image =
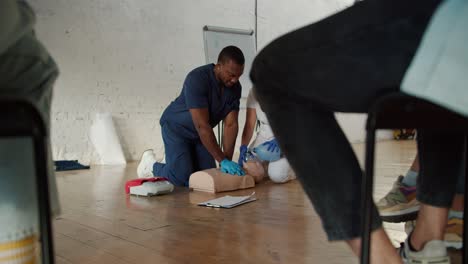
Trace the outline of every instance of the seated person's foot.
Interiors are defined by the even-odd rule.
[[[143,152],[142,156],[137,168],[137,172],[138,178],[142,178],[153,177],[153,164],[157,162],[156,159],[154,152],[152,149],[148,149]]]
[[[450,264],[450,259],[447,253],[447,250],[443,241],[437,240],[428,241],[420,251],[416,251],[411,249],[409,243],[409,238],[403,243],[401,243],[401,246],[398,250],[404,264],[414,263],[437,264]]]
[[[383,198],[378,201],[376,205],[383,221],[390,222],[404,222],[408,221],[415,220],[420,207],[420,203],[416,199],[416,187],[408,186],[402,183],[403,176],[399,176],[393,187]]]
[[[453,218],[448,221],[445,231],[444,240],[447,247],[458,249],[461,249],[463,245],[463,219],[457,218]]]
[[[444,240],[446,247],[451,248],[457,249],[461,249],[462,248],[463,240],[463,219],[459,218],[450,218],[448,221],[445,231]],[[416,221],[410,221],[406,223],[405,224],[405,232],[409,235],[412,231],[416,225]]]

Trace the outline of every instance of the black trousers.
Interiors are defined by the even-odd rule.
[[[346,240],[360,236],[360,210],[362,170],[350,145],[334,117],[334,112],[347,112],[366,113],[373,102],[381,96],[398,91],[406,71],[410,64],[432,15],[441,1],[437,0],[371,0],[360,2],[344,11],[280,37],[260,52],[254,61],[250,75],[254,85],[254,90],[262,108],[266,113],[275,134],[281,146],[321,219],[329,240]],[[463,135],[446,137],[419,131],[420,150],[421,170],[420,185],[418,197],[422,202],[440,206],[449,206],[455,191],[458,170],[461,160]],[[374,229],[382,226],[375,207]]]

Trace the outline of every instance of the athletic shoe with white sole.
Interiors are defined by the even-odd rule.
[[[448,222],[445,230],[444,239],[446,246],[450,248],[461,249],[463,245],[463,219],[457,218],[450,218]]]
[[[444,239],[445,244],[447,248],[453,248],[458,250],[462,248],[463,244],[463,219],[457,218],[453,218],[449,219],[445,230]],[[410,221],[406,223],[405,224],[405,232],[409,235],[413,230],[416,225],[416,221]]]
[[[137,172],[138,178],[143,178],[154,177],[153,172],[153,164],[157,162],[153,149],[149,149],[144,151],[142,155],[139,163],[137,168]]]
[[[395,223],[408,221],[415,220],[420,207],[420,203],[416,199],[416,187],[408,186],[402,183],[403,176],[399,176],[397,180],[394,184],[392,189],[381,199],[376,203],[378,209],[381,217],[383,221],[388,222],[395,222]]]
[[[407,239],[403,244],[402,242],[399,252],[404,264],[450,264],[450,257],[448,256],[444,241],[438,240],[434,240],[427,242],[424,246],[422,250],[418,251],[412,251],[409,247],[409,240]]]

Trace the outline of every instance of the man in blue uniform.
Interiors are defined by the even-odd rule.
[[[139,177],[146,177],[155,176],[168,178],[175,186],[187,186],[190,175],[194,172],[216,167],[215,160],[219,162],[222,171],[234,175],[244,175],[242,168],[236,163],[231,160],[233,155],[238,129],[238,115],[241,93],[241,86],[239,79],[243,72],[245,59],[241,50],[234,46],[227,46],[220,52],[217,64],[210,64],[196,68],[187,75],[181,93],[166,109],[161,117],[160,122],[165,149],[166,163],[157,162],[153,150],[148,150],[143,153],[137,172]],[[213,129],[222,120],[224,120],[223,151],[217,144]]]

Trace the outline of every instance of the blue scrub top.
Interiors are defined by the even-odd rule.
[[[195,128],[189,109],[204,108],[208,108],[209,114],[209,123],[213,128],[232,111],[239,111],[241,92],[242,88],[239,82],[231,87],[224,87],[222,95],[220,85],[216,79],[214,73],[214,64],[209,64],[197,68],[191,71],[186,78],[181,93],[165,110],[160,120],[161,126],[167,124],[173,131],[179,135],[189,139],[198,139],[199,135]]]

